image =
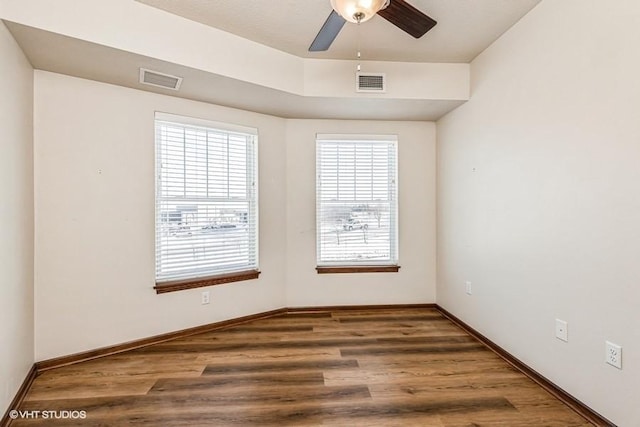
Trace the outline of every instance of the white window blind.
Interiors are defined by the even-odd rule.
[[[156,282],[160,283],[258,269],[257,161],[257,134],[255,130],[156,113],[155,127],[156,151]]]
[[[397,137],[385,135],[361,136],[317,135],[316,143],[317,199],[316,203],[317,241],[317,266],[366,265],[398,265],[397,220]]]

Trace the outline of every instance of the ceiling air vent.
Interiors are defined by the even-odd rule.
[[[386,79],[384,73],[356,73],[356,92],[365,92],[384,93],[386,90]]]
[[[183,79],[180,77],[162,73],[148,69],[140,68],[140,83],[173,90],[178,90],[181,84]]]

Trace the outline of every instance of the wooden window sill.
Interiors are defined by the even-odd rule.
[[[211,276],[200,278],[158,283],[154,287],[157,294],[172,292],[196,288],[202,287],[206,287],[228,283],[248,280],[257,279],[260,273],[258,270],[246,270],[248,271],[235,272],[226,274]]]
[[[401,266],[393,265],[386,266],[384,265],[379,266],[317,266],[316,269],[318,274],[328,274],[351,273],[385,273],[398,272]]]

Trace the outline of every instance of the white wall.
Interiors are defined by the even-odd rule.
[[[36,307],[36,360],[41,360],[285,306],[362,304],[421,303],[435,301],[435,124],[416,122],[369,122],[288,120],[119,87],[36,70],[35,85]],[[200,289],[157,295],[154,291],[154,170],[153,114],[155,110],[258,127],[260,146],[260,279],[211,287],[211,305],[200,305]],[[389,273],[318,276],[315,270],[315,133],[398,133],[399,140],[400,273]]]
[[[472,63],[472,100],[438,121],[438,302],[552,381],[620,426],[640,426],[640,408],[637,403],[640,380],[640,263],[638,259],[640,252],[640,53],[640,3],[635,0],[545,0]],[[604,364],[605,339],[623,345],[623,371]],[[554,338],[555,318],[568,321],[569,343]],[[473,296],[465,295],[464,282],[472,281]]]
[[[288,120],[287,125],[287,231],[287,306],[425,303],[435,303],[435,124],[422,122],[385,122],[325,120]],[[344,274],[316,274],[315,181],[315,133],[398,134],[399,251],[401,268],[399,273]]]
[[[36,359],[41,360],[282,307],[285,295],[285,218],[283,211],[285,200],[285,121],[281,119],[44,72],[35,71],[35,116],[36,278],[35,282],[36,306]],[[211,305],[200,305],[200,289],[156,295],[154,285],[154,115],[155,110],[255,127],[259,130],[260,213],[261,275],[259,279],[211,287]]]
[[[374,98],[378,99],[455,100],[468,100],[470,87],[470,65],[459,63],[427,63],[380,61],[358,61],[315,59],[304,59],[304,95],[316,97],[332,97],[349,99]],[[385,73],[386,89],[384,93],[364,93],[355,91],[355,71],[359,63],[363,73]]]
[[[4,25],[0,21],[0,81],[5,82],[0,95],[0,221],[3,229],[0,241],[0,271],[2,275],[0,282],[0,410],[1,415],[10,403],[34,361],[33,344],[33,171],[33,70]]]

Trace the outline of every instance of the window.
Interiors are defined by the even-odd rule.
[[[396,181],[397,161],[397,138],[393,136],[360,136],[318,135],[316,143],[317,199],[317,258],[318,272],[398,271],[397,214],[397,185]]]
[[[254,278],[258,275],[257,152],[257,130],[156,113],[155,127],[156,155],[156,287],[157,293]]]

